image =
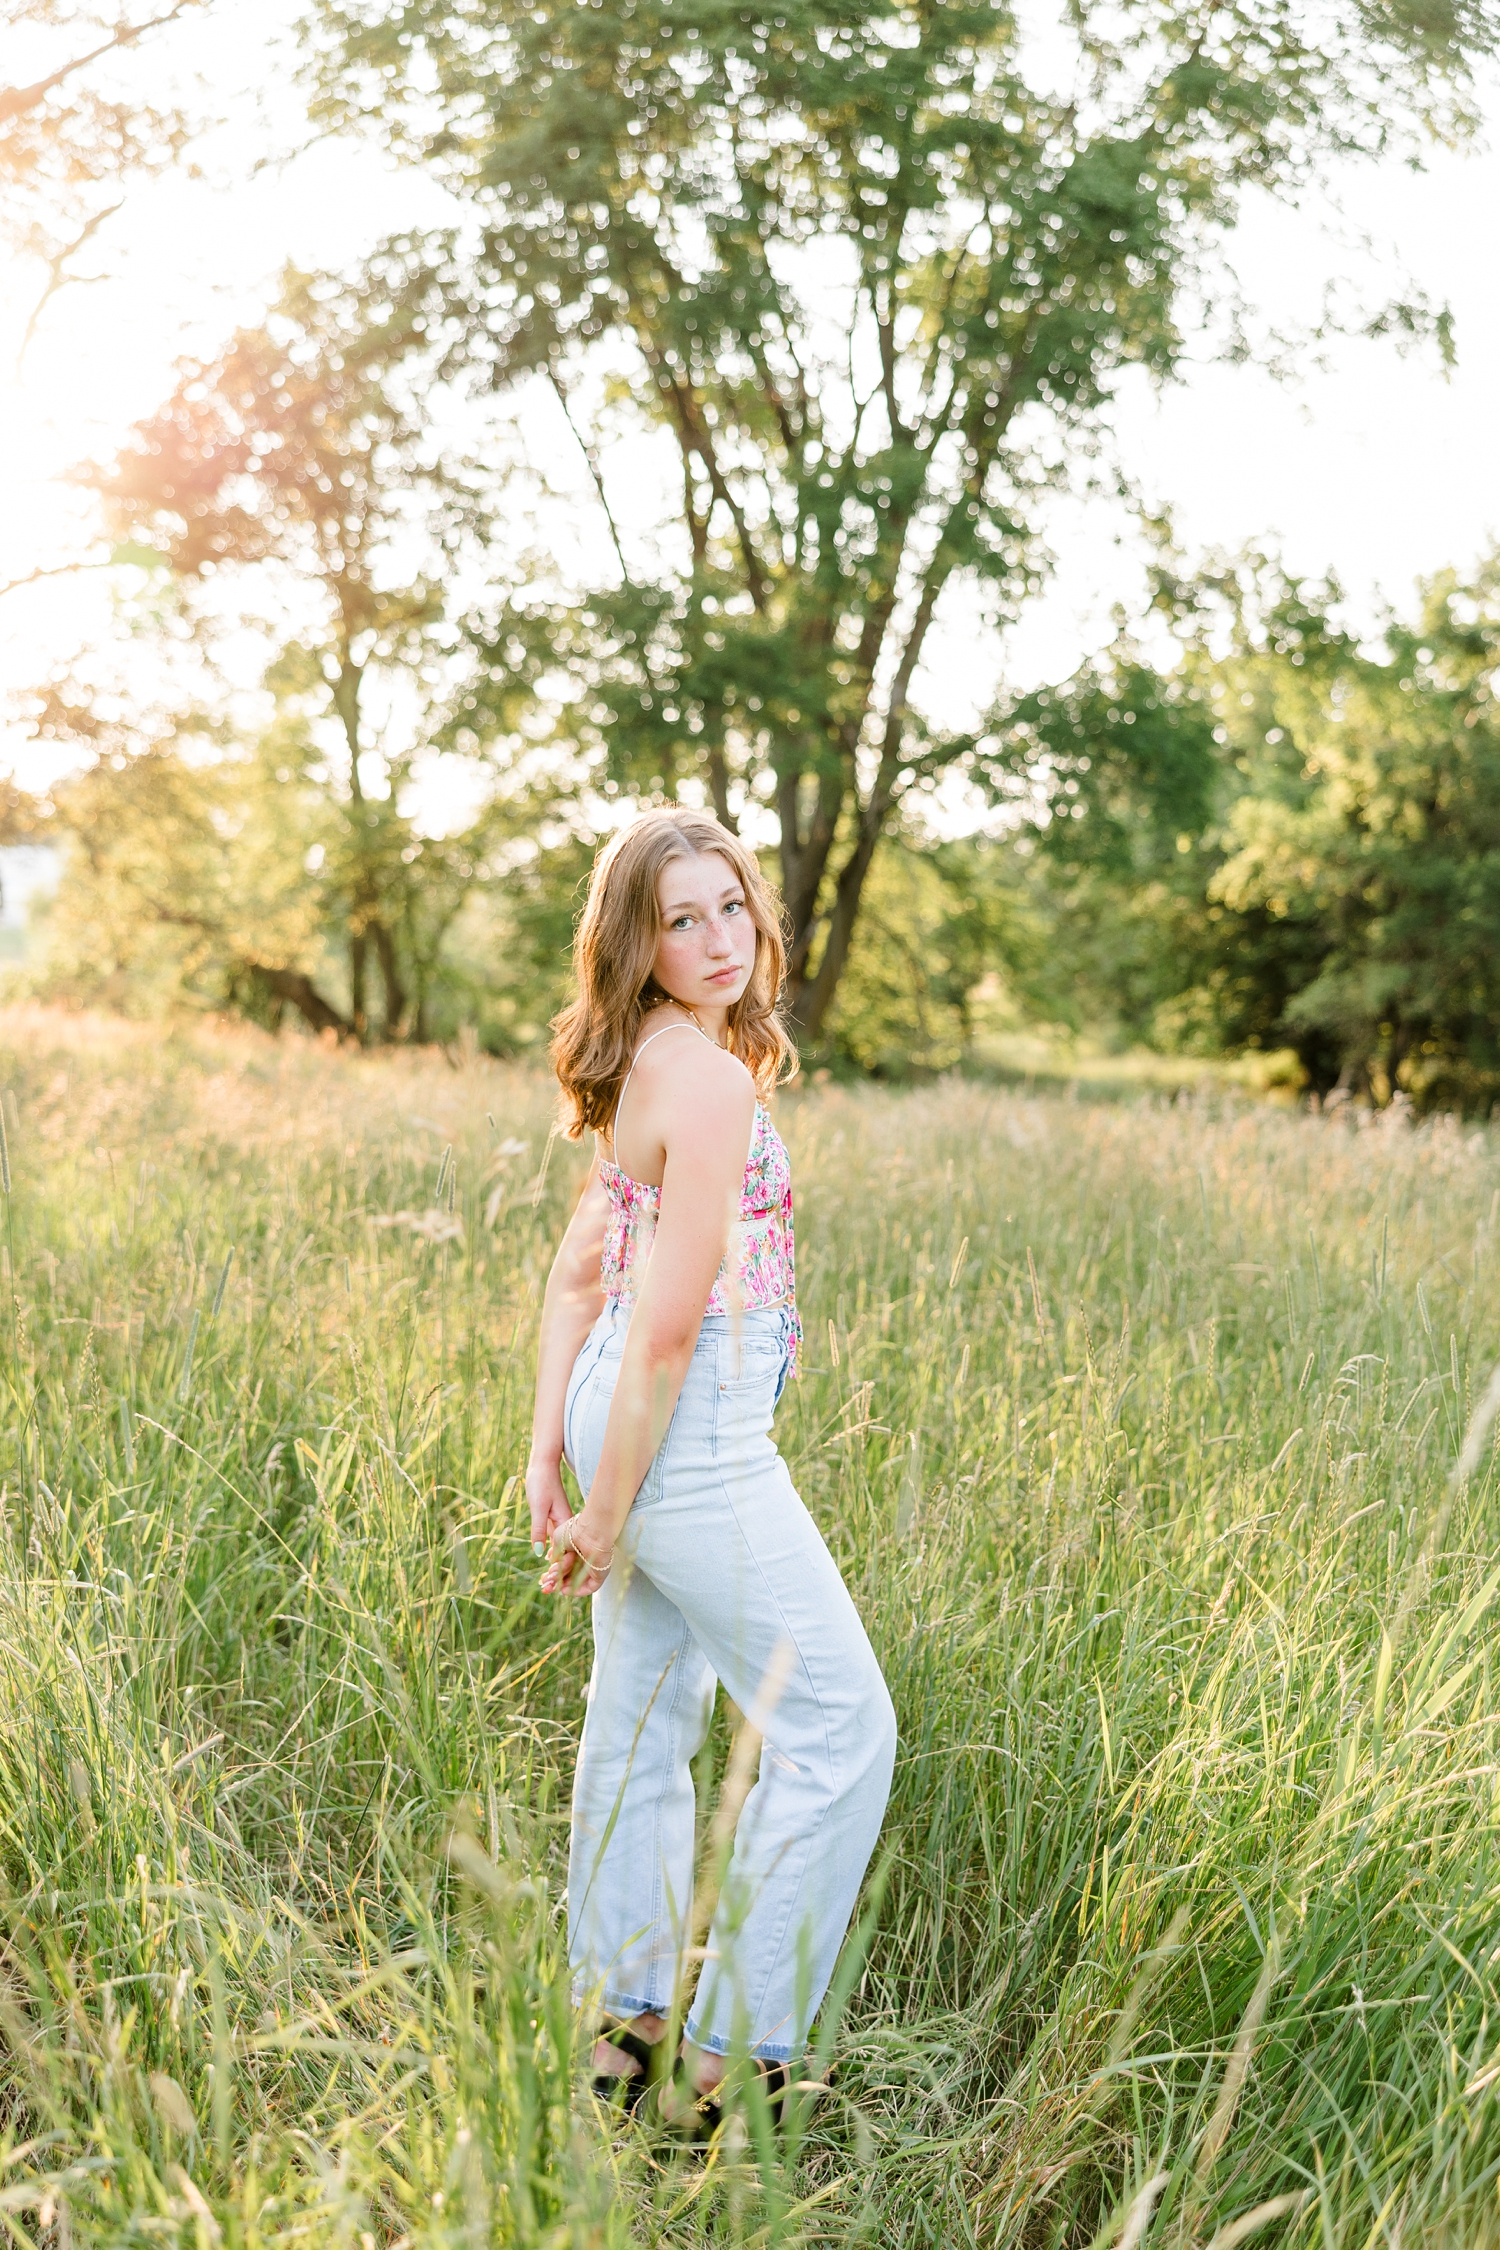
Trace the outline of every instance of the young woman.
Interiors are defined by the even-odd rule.
[[[593,1129],[597,1154],[546,1284],[527,1494],[547,1592],[593,1596],[594,1663],[575,1781],[569,1885],[570,1953],[581,1996],[601,2000],[606,2018],[594,2066],[603,2079],[652,2077],[692,1947],[695,1801],[691,1772],[720,1682],[763,1739],[757,1779],[745,1797],[682,2048],[686,2086],[662,2089],[664,2112],[712,2114],[731,2048],[755,2058],[774,2091],[803,2047],[839,1950],[886,1805],[896,1743],[892,1703],[853,1603],[769,1436],[772,1415],[798,1351],[789,1159],[763,1105],[791,1052],[775,1010],[785,964],[775,899],[743,844],[708,816],[665,811],[639,818],[599,855],[575,946],[578,1000],[559,1018],[552,1052],[572,1138]],[[586,1499],[575,1516],[563,1492],[564,1458]]]

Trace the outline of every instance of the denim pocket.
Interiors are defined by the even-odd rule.
[[[726,1349],[720,1361],[718,1388],[720,1396],[754,1392],[768,1388],[776,1393],[786,1366],[786,1352],[768,1344],[747,1341],[742,1350],[736,1352],[732,1346]]]
[[[714,1452],[724,1442],[743,1443],[766,1435],[788,1373],[789,1329],[760,1315],[738,1332],[731,1325],[719,1340],[716,1371]]]
[[[777,1383],[785,1374],[789,1353],[790,1323],[779,1309],[769,1315],[762,1312],[747,1317],[742,1324],[731,1319],[717,1341],[717,1377],[719,1393]]]
[[[565,1395],[563,1417],[563,1456],[576,1478],[579,1474],[578,1463],[579,1432],[575,1425],[579,1407],[589,1394],[612,1332],[601,1323],[590,1332],[574,1363]]]

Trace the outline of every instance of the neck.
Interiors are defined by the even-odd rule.
[[[698,1003],[690,1004],[673,999],[667,1003],[692,1022],[718,1046],[728,1045],[728,1024],[729,1006],[724,1004]]]

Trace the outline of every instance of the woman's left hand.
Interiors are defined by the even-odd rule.
[[[541,1580],[541,1591],[583,1596],[592,1595],[605,1581],[613,1562],[613,1545],[600,1536],[580,1513],[553,1527],[551,1534],[551,1558]]]
[[[528,1463],[525,1478],[525,1488],[529,1507],[534,1554],[540,1560],[555,1529],[570,1517],[572,1508],[563,1484],[560,1461],[533,1457]]]

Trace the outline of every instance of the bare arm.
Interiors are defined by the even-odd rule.
[[[526,1481],[534,1545],[545,1543],[553,1527],[571,1514],[561,1479],[564,1405],[569,1378],[580,1349],[604,1305],[599,1266],[609,1203],[599,1178],[596,1157],[550,1270],[542,1305],[532,1441]]]
[[[722,1261],[738,1202],[754,1116],[755,1089],[743,1066],[720,1050],[695,1045],[690,1053],[661,1058],[653,1073],[651,1112],[664,1154],[659,1217],[649,1262],[638,1293],[606,1426],[600,1462],[576,1528],[584,1558],[611,1551],[672,1417],[698,1338],[705,1308]],[[573,1571],[574,1555],[565,1552],[543,1577],[543,1587],[585,1592],[598,1582],[595,1572]]]

